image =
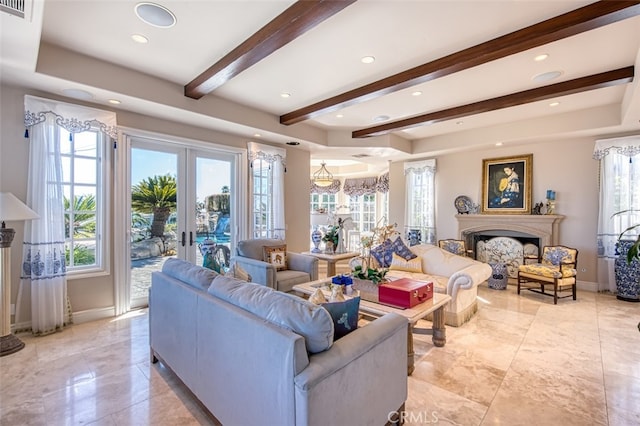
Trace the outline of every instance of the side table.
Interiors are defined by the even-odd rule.
[[[331,277],[336,275],[336,263],[340,260],[350,259],[356,257],[361,254],[357,252],[349,252],[337,254],[316,253],[310,252],[303,252],[302,254],[313,256],[319,259],[327,262],[327,277]]]

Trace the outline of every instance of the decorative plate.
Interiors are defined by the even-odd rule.
[[[465,196],[459,196],[455,199],[454,204],[459,214],[469,213],[473,208],[473,203],[471,199],[469,197]]]

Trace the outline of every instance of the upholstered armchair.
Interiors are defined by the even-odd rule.
[[[316,280],[318,279],[318,259],[312,256],[287,251],[285,241],[276,239],[255,239],[239,241],[236,247],[236,252],[231,261],[246,270],[252,276],[252,282],[261,284],[283,292],[290,292],[294,285]]]
[[[536,263],[528,263],[531,258],[524,257],[525,263],[519,266],[517,280],[517,292],[519,295],[522,287],[534,292],[554,297],[554,304],[557,304],[558,298],[561,298],[573,296],[573,300],[576,300],[577,279],[577,264],[578,250],[576,249],[564,246],[545,246],[539,259],[533,259],[539,261]],[[569,287],[573,293],[563,296],[558,296],[558,291],[565,291]],[[553,293],[545,293],[545,285],[549,285],[553,286]]]

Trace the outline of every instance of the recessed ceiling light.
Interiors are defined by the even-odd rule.
[[[563,73],[562,71],[550,71],[533,76],[532,79],[533,80],[537,82],[546,82],[557,78],[561,76]]]
[[[260,138],[261,136],[261,134],[259,133],[255,133],[253,136],[257,138]]]
[[[110,99],[107,101],[111,104],[117,105],[121,104],[121,101],[120,101],[116,99]]]
[[[560,102],[555,101],[555,102],[550,103],[549,106],[551,107],[555,107],[561,104],[560,103]]]
[[[534,57],[534,60],[538,62],[546,60],[549,56],[549,55],[545,53],[546,54],[540,54]]]
[[[62,91],[66,96],[78,99],[87,100],[89,100],[94,99],[94,95],[91,93],[87,91],[80,89],[63,89]]]
[[[383,122],[388,120],[391,118],[387,115],[381,115],[374,117],[372,121],[375,122]]]
[[[458,121],[457,120],[456,125],[460,125],[464,123],[463,121]]]
[[[138,34],[135,34],[131,35],[132,40],[136,42],[141,44],[145,44],[149,42],[148,38],[142,35]]]
[[[376,61],[374,56],[365,56],[361,58],[361,62],[366,64],[370,64]]]
[[[504,144],[502,142],[498,142],[494,145],[497,146],[501,146]]]
[[[342,118],[345,116],[342,114],[338,114],[337,113],[336,118]]]
[[[164,28],[169,28],[175,25],[176,21],[175,15],[168,9],[157,4],[144,2],[142,3],[138,3],[135,7],[135,12],[138,18],[144,22],[155,27]]]
[[[287,92],[284,92],[279,95],[283,98],[287,98],[291,97],[291,94]]]
[[[414,91],[413,93],[412,91],[412,96],[420,96],[422,93],[422,91]]]
[[[285,143],[288,145],[293,146],[301,145],[300,144],[300,142],[294,141],[290,141]]]

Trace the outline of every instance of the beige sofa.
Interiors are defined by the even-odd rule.
[[[446,324],[452,326],[460,326],[470,319],[477,310],[477,286],[488,279],[492,272],[491,268],[488,264],[479,262],[470,258],[456,255],[430,244],[421,244],[410,247],[411,251],[421,259],[422,273],[390,269],[386,276],[390,278],[401,278],[406,277],[426,281],[434,281],[434,291],[450,295],[452,299],[445,309],[446,317]]]

